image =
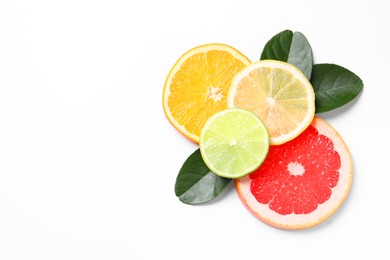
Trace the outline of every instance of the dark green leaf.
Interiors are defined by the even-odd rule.
[[[194,205],[208,202],[216,198],[223,190],[232,179],[223,178],[216,175],[208,169],[201,156],[200,149],[197,149],[194,153],[190,155],[184,163],[178,174],[175,185],[175,192],[177,197],[184,203]]]
[[[310,79],[312,70],[313,62],[313,56],[311,47],[305,36],[299,32],[293,32],[289,30],[285,30],[277,34],[270,39],[266,44],[261,55],[261,60],[270,59],[282,61],[287,62],[294,65],[301,70],[306,77]]]
[[[363,88],[363,82],[356,74],[338,65],[332,64],[317,64],[313,66],[311,82],[315,92],[315,97],[316,113],[327,112],[342,106],[353,100],[360,93]]]
[[[292,40],[293,36],[293,32],[290,30],[286,30],[277,34],[270,39],[266,44],[262,52],[260,60],[264,60],[268,59],[284,61],[287,62],[290,50]]]

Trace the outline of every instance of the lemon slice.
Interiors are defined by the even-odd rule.
[[[269,149],[269,136],[266,127],[257,115],[247,110],[235,108],[231,108],[220,111],[209,118],[201,132],[199,144],[202,157],[205,163],[211,171],[220,176],[228,178],[237,178],[242,177],[252,172],[258,168],[265,159]]]
[[[295,138],[307,128],[313,120],[315,112],[315,95],[312,85],[300,70],[291,64],[284,62],[272,60],[264,60],[255,62],[242,69],[233,79],[227,96],[228,107],[235,107],[249,110],[257,114],[265,124],[269,132],[271,145],[280,145]]]

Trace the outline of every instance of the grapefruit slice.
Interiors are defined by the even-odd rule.
[[[320,117],[314,117],[313,121],[304,132],[294,139],[284,144],[270,147],[267,158],[257,170],[243,178],[237,179],[235,183],[237,192],[240,199],[250,212],[264,222],[272,226],[283,229],[304,229],[318,225],[330,217],[342,204],[349,192],[352,183],[353,169],[352,157],[344,141],[335,129]]]

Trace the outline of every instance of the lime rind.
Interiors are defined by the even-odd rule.
[[[205,163],[212,172],[222,177],[231,178],[240,178],[252,172],[258,168],[265,159],[268,153],[269,147],[269,134],[264,124],[258,116],[252,112],[248,110],[237,108],[230,108],[221,111],[213,115],[206,123],[201,132],[199,145],[202,157]]]

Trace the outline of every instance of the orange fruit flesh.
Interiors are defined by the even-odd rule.
[[[193,50],[188,52],[196,52],[187,57],[180,59],[168,76],[165,88],[170,88],[164,90],[164,106],[164,110],[170,122],[181,132],[193,141],[197,143],[199,140],[200,131],[209,117],[227,107],[227,91],[233,76],[246,65],[250,63],[249,59],[230,47],[224,45],[214,44],[197,47],[206,49],[197,52]],[[236,52],[235,56],[228,52]]]

